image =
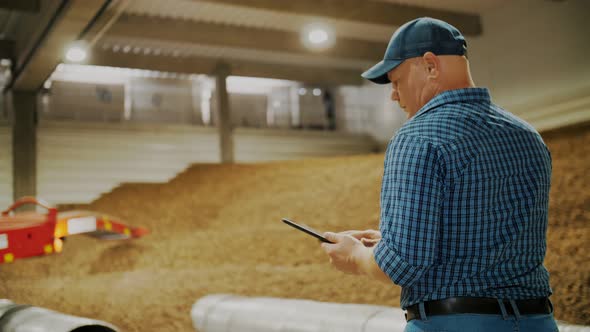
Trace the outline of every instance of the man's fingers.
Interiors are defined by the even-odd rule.
[[[322,235],[326,238],[326,239],[332,242],[337,242],[337,235],[335,233],[329,232],[327,232]]]
[[[379,231],[373,230],[364,230],[363,233],[364,237],[372,239],[379,239],[381,238],[381,234]]]
[[[360,240],[362,241],[361,242],[364,246],[368,247],[372,247],[376,245],[380,240],[381,239],[373,239],[364,238]]]
[[[365,231],[351,230],[347,231],[338,233],[340,235],[348,235],[353,237],[359,240],[367,236]]]

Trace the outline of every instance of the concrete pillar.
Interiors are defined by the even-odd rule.
[[[36,182],[37,177],[36,166],[36,154],[37,156],[36,141],[37,107],[37,92],[27,91],[13,91],[12,95],[14,119],[12,132],[13,142],[13,197],[15,200],[23,196],[36,196]]]
[[[223,163],[234,163],[234,158],[233,130],[231,120],[231,113],[228,94],[226,84],[226,79],[230,73],[230,66],[225,63],[219,63],[215,70],[217,99],[218,107],[218,125],[220,145],[221,161]]]

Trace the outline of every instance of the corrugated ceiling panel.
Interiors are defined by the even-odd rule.
[[[135,14],[218,23],[261,28],[294,32],[300,32],[302,27],[310,23],[320,22],[332,26],[338,36],[381,42],[388,41],[396,27],[390,27],[381,25],[364,23],[294,14],[287,14],[269,10],[253,9],[222,4],[195,1],[177,0],[162,1],[158,0],[135,0],[126,8],[125,12]]]
[[[357,69],[362,70],[372,66],[373,62],[330,58],[332,57],[299,55],[288,53],[264,51],[252,49],[237,48],[206,45],[171,42],[161,40],[145,39],[134,39],[111,37],[105,37],[98,46],[104,49],[110,49],[117,52],[130,52],[155,55],[181,56],[185,57],[196,56],[252,61],[260,61],[260,59],[264,59],[266,63],[287,64],[296,64],[308,66],[324,67],[348,69]]]

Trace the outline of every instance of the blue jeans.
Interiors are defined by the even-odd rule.
[[[414,319],[408,322],[405,328],[404,332],[505,332],[557,332],[558,328],[552,313],[550,314],[529,315],[517,317],[512,315],[505,318],[501,315],[475,314],[463,314],[441,315],[426,317],[426,320]]]

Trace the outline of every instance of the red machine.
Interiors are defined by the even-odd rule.
[[[63,244],[62,239],[67,236],[77,234],[83,234],[105,239],[121,239],[138,238],[150,232],[146,229],[139,227],[131,227],[111,216],[87,211],[71,211],[59,213],[55,207],[33,197],[23,197],[3,212],[0,218],[0,264],[9,263],[17,259],[61,252]],[[15,209],[26,204],[35,204],[48,210],[46,214],[31,212],[14,213]]]

